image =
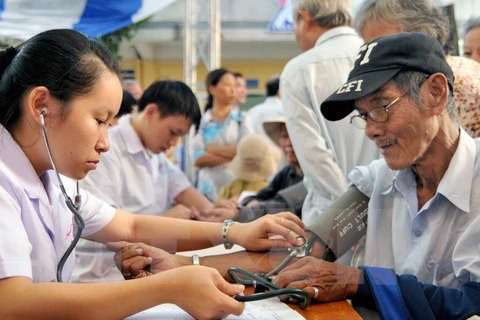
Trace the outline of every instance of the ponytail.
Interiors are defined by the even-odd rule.
[[[11,46],[7,48],[7,49],[0,53],[0,79],[2,78],[4,73],[7,68],[12,62],[18,52],[17,51],[14,47]]]
[[[9,105],[8,93],[11,81],[10,80],[12,72],[7,72],[8,67],[11,65],[18,52],[16,48],[11,46],[6,49],[0,53],[0,124],[5,126],[20,115],[20,110]]]

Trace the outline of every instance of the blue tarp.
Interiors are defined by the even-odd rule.
[[[76,30],[85,34],[90,37],[95,38],[112,32],[135,22],[143,20],[169,5],[176,0],[47,0],[0,0],[0,37],[14,39],[25,40],[42,31],[57,28],[67,28]]]

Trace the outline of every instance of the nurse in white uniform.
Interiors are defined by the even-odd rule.
[[[102,153],[109,150],[107,130],[118,110],[122,97],[118,64],[108,50],[99,43],[71,30],[51,30],[39,34],[16,48],[11,47],[0,54],[0,296],[2,303],[0,319],[29,319],[119,319],[162,303],[175,303],[196,318],[219,318],[242,313],[244,305],[230,297],[244,290],[242,286],[231,285],[224,281],[216,270],[200,266],[186,266],[166,271],[144,279],[102,284],[73,284],[67,283],[74,263],[74,254],[70,254],[78,235],[104,243],[111,241],[147,241],[152,245],[171,251],[197,249],[226,242],[239,244],[251,250],[265,250],[273,246],[288,247],[296,242],[296,234],[303,234],[301,222],[293,215],[267,217],[250,224],[235,223],[225,230],[221,223],[210,223],[133,214],[114,208],[77,187],[73,179],[83,179],[88,172],[95,169]],[[268,238],[269,232],[281,235],[287,240],[273,240]],[[205,297],[209,297],[209,304],[204,303]]]

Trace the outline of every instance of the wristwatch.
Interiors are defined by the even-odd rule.
[[[234,222],[234,221],[230,219],[227,219],[223,221],[222,234],[223,242],[225,249],[231,249],[233,246],[233,244],[228,241],[228,232],[230,227]]]

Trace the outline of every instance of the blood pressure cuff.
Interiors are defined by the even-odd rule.
[[[324,242],[333,255],[337,257],[341,256],[357,243],[360,238],[365,235],[367,226],[368,206],[369,198],[352,185],[344,194],[327,208],[320,216],[315,219],[308,229]]]

